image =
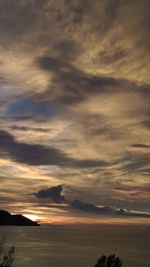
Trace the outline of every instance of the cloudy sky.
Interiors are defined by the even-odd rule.
[[[116,218],[114,214],[126,220],[124,214],[129,211],[131,217],[138,219],[135,215],[146,217],[149,211],[150,201],[149,195],[150,187],[150,131],[150,84],[149,27],[149,18],[150,0],[144,0],[33,0],[2,0],[0,4],[0,146],[0,209],[4,209],[14,213],[21,213],[44,222],[98,222],[104,219],[104,214]]]

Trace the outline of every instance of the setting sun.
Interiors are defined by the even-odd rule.
[[[24,216],[33,221],[35,221],[39,220],[39,217],[36,215],[32,214],[28,213],[30,214],[26,213],[28,214],[23,214]]]

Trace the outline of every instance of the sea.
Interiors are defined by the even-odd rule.
[[[0,227],[0,237],[4,234],[7,236],[8,245],[14,245],[16,249],[14,267],[94,267],[99,257],[103,254],[108,255],[114,253],[120,257],[123,263],[123,267],[150,267],[150,229],[148,226],[120,225],[49,225],[51,226],[29,227]]]

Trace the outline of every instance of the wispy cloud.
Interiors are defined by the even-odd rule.
[[[0,15],[1,19],[0,28],[0,51],[1,55],[0,66],[0,170],[3,197],[6,203],[15,202],[15,197],[18,193],[17,201],[30,201],[17,192],[27,192],[30,185],[31,191],[41,195],[39,188],[51,188],[57,184],[65,184],[66,198],[78,199],[83,203],[98,203],[104,206],[118,206],[122,208],[148,210],[148,204],[149,200],[147,179],[150,173],[149,148],[150,109],[149,104],[150,91],[149,68],[149,4],[147,0],[127,1],[110,0],[78,1],[61,1],[51,0],[38,1],[34,0],[22,1],[0,1]],[[12,189],[12,193],[7,191],[9,181]],[[50,194],[49,190],[44,191],[45,195]],[[29,199],[33,205],[33,199]]]

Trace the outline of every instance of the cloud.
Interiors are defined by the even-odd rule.
[[[138,174],[139,173],[143,175],[148,176],[150,175],[150,168],[146,168],[138,170]]]
[[[49,198],[53,200],[54,202],[59,203],[65,203],[66,201],[64,196],[62,195],[61,195],[63,188],[61,185],[57,185],[59,186],[54,186],[47,189],[39,190],[38,192],[34,193],[33,194],[39,199],[45,199]]]
[[[5,0],[0,2],[0,52],[1,56],[0,65],[0,164],[1,171],[5,176],[3,186],[7,189],[11,179],[18,177],[23,184],[25,193],[29,186],[41,188],[48,188],[50,182],[54,184],[64,183],[74,189],[73,198],[78,200],[86,187],[87,191],[83,199],[86,203],[99,203],[130,208],[148,209],[148,195],[143,187],[147,180],[149,173],[149,119],[150,115],[149,102],[150,94],[149,81],[149,0],[130,1],[110,0],[65,1],[55,0],[20,0]],[[120,187],[137,185],[142,191],[114,190],[119,180]],[[12,194],[14,199],[20,190],[20,184],[11,181]],[[17,196],[21,203],[21,195]]]
[[[21,126],[13,125],[9,128],[12,130],[19,131],[32,131],[46,133],[50,132],[50,129],[41,128],[39,127],[40,128],[33,127]]]
[[[58,165],[69,164],[70,159],[64,153],[57,149],[36,144],[28,144],[20,142],[17,142],[13,136],[7,132],[5,131],[0,131],[0,138],[1,152],[4,157],[5,157],[9,156],[12,160],[18,162],[18,163],[22,163],[30,165]]]
[[[104,167],[108,167],[109,165],[110,164],[104,161],[96,160],[77,160],[73,165],[74,167],[79,168],[91,168],[102,167],[102,168]]]
[[[148,183],[147,185],[143,186],[138,187],[140,186],[126,186],[122,187],[124,186],[120,187],[116,187],[115,190],[122,191],[131,191],[135,192],[133,191],[138,192],[136,191],[141,192],[141,191],[144,192],[150,192],[150,187]]]
[[[142,144],[133,144],[132,147],[137,148],[150,148],[150,145]]]
[[[150,129],[150,121],[146,120],[147,121],[144,121],[140,124],[143,126],[147,129]]]
[[[71,201],[65,198],[66,197],[62,195],[63,187],[62,185],[57,185],[59,186],[55,186],[45,189],[39,190],[38,192],[30,194],[31,195],[33,195],[40,200],[45,199],[51,199],[55,202],[59,204],[66,203],[64,204],[69,204],[66,206],[68,209],[68,205],[73,209],[83,211],[83,212],[94,213],[99,215],[103,215],[122,216],[141,217],[143,217],[150,218],[150,214],[148,213],[134,211],[130,211],[126,209],[118,208],[110,206],[104,206],[96,205],[89,203],[83,202],[80,200],[75,200]],[[53,204],[52,206],[48,206],[48,207],[53,208]],[[118,188],[117,190],[122,190]],[[46,205],[45,202],[44,205]],[[61,207],[61,206],[62,205],[58,206]]]
[[[25,164],[37,166],[42,165],[58,165],[62,167],[79,168],[89,168],[104,167],[108,166],[107,162],[95,160],[81,160],[75,159],[66,155],[65,153],[58,149],[37,144],[29,144],[21,142],[16,141],[13,135],[5,131],[1,130],[0,133],[1,156],[5,158],[9,157],[14,161]]]
[[[104,214],[107,213],[112,213],[114,209],[110,207],[100,207],[93,204],[85,203],[79,200],[73,200],[75,201],[71,202],[71,206],[76,209],[80,209],[79,210],[91,212],[103,214],[104,212]]]
[[[72,208],[87,212],[93,213],[106,215],[121,216],[141,217],[150,218],[150,214],[145,212],[129,211],[125,209],[118,208],[109,206],[98,206],[93,204],[85,203],[79,200],[74,200],[71,204]]]
[[[45,99],[53,98],[57,104],[73,104],[73,98],[75,104],[85,101],[91,96],[104,94],[109,95],[113,94],[117,94],[121,92],[136,94],[143,98],[145,102],[150,94],[149,86],[146,84],[140,84],[134,81],[131,81],[127,79],[120,79],[116,78],[106,75],[96,75],[87,73],[79,68],[73,65],[72,62],[66,60],[66,58],[56,57],[51,57],[46,55],[37,59],[35,63],[43,70],[53,75],[53,78],[48,88],[38,96]],[[54,86],[55,91],[50,90]]]
[[[121,169],[128,172],[128,173],[132,173],[139,170],[144,167],[149,165],[150,163],[150,157],[149,153],[138,154],[134,153],[136,154],[132,154],[132,153],[128,155],[121,159],[122,164],[123,162]],[[146,148],[147,150],[147,147]]]

